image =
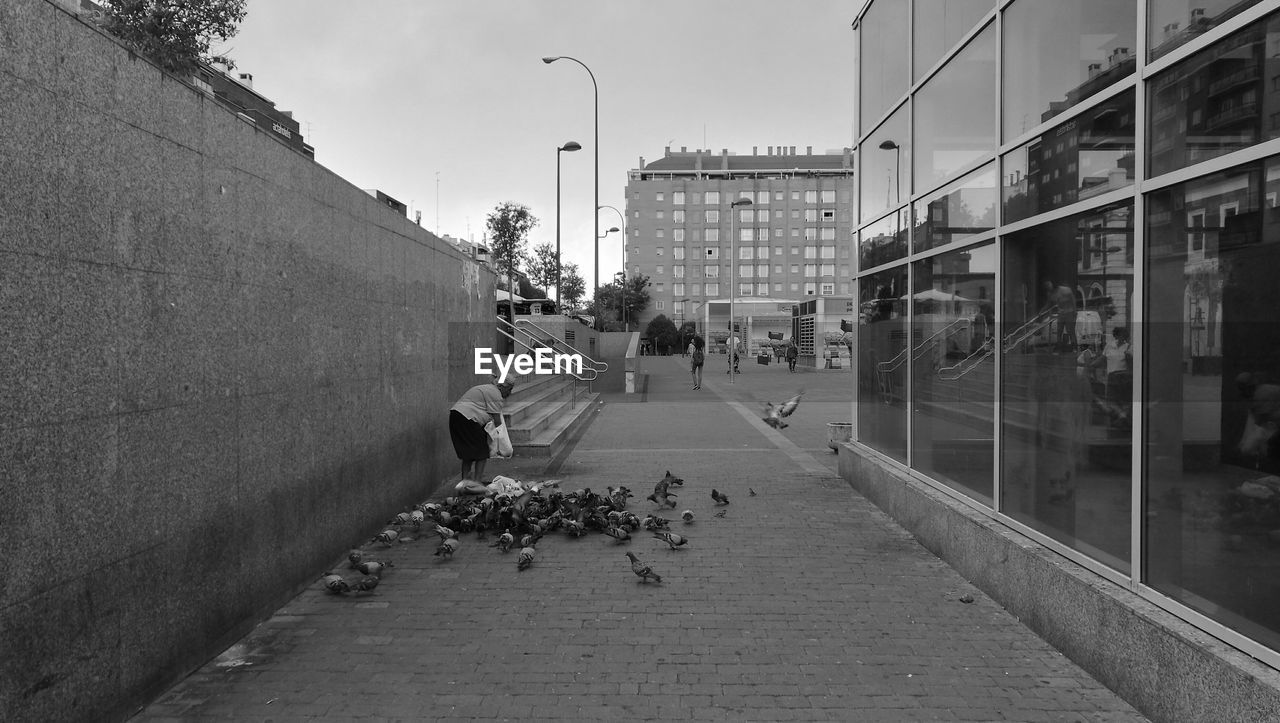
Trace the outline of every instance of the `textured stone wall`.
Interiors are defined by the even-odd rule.
[[[471,382],[471,349],[493,338],[493,278],[452,248],[348,183],[119,45],[89,25],[46,0],[4,0],[0,5],[0,583],[0,720],[116,719],[214,654],[299,590],[397,510],[428,495],[455,467],[444,411]]]

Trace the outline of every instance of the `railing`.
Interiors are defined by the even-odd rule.
[[[1060,308],[1055,305],[1041,312],[1005,337],[1002,343],[1002,348],[1005,353],[1011,352],[1029,339],[1035,336],[1055,321]]]
[[[911,355],[912,361],[918,360],[927,352],[935,348],[937,344],[951,334],[962,330],[971,324],[971,319],[961,318],[949,323],[921,341],[914,349]],[[881,373],[892,373],[906,361],[910,347],[908,346],[891,359],[877,364],[877,370]]]
[[[608,367],[606,363],[592,359],[530,321],[525,319],[519,319],[514,323],[499,315],[498,320],[498,332],[511,341],[518,347],[526,350],[531,353],[536,353],[538,349],[549,348],[554,352],[577,355],[583,362],[581,374],[566,366],[561,368],[561,373],[580,381],[593,382],[603,371],[607,371]],[[542,335],[540,335],[524,327],[531,327]]]

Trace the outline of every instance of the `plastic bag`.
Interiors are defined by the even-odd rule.
[[[504,494],[518,496],[524,493],[525,487],[523,483],[515,479],[500,475],[496,475],[487,487],[488,492],[495,495]]]
[[[490,457],[509,458],[513,456],[513,448],[508,433],[506,423],[495,428],[491,422],[485,425],[490,437]]]

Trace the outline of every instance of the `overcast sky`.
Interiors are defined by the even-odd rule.
[[[597,0],[380,0],[356,3],[336,0],[250,0],[238,35],[212,51],[225,53],[254,78],[255,88],[300,122],[317,161],[359,188],[377,188],[422,212],[422,225],[431,231],[480,241],[488,214],[503,200],[524,203],[540,220],[529,245],[556,241],[556,148],[573,139],[584,150],[561,155],[561,245],[564,261],[578,263],[590,291],[593,265],[593,91],[589,73],[570,59],[544,65],[542,56],[571,56],[588,65],[599,86],[600,203],[625,211],[626,172],[662,156],[664,146],[723,149],[742,154],[782,145],[823,152],[852,144],[854,36],[850,26],[861,2],[854,0],[650,0],[644,3]],[[605,283],[623,266],[619,233],[600,241],[600,278]],[[607,209],[599,213],[600,231],[619,224],[618,215]]]

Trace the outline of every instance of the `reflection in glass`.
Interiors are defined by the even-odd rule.
[[[1280,579],[1274,566],[1280,537],[1280,347],[1276,277],[1280,264],[1280,161],[1275,157],[1159,191],[1148,196],[1148,314],[1146,370],[1150,406],[1145,491],[1145,580],[1150,586],[1273,648],[1280,648]]]
[[[950,50],[995,6],[995,0],[914,0],[914,13],[918,19],[913,25],[913,81],[917,80]],[[918,20],[927,15],[929,22]]]
[[[1155,78],[1151,83],[1149,145],[1149,169],[1152,176],[1174,170],[1280,136],[1280,119],[1276,107],[1280,97],[1280,87],[1273,78],[1278,72],[1267,44],[1275,45],[1280,29],[1280,15],[1273,15],[1239,31],[1222,42],[1179,63]]]
[[[904,221],[905,209],[891,214],[861,230],[859,248],[859,264],[861,269],[869,269],[905,257],[907,253],[907,229]]]
[[[965,239],[992,229],[996,222],[995,164],[991,163],[977,170],[913,204],[914,245],[917,252]]]
[[[1152,60],[1158,58],[1226,21],[1248,8],[1257,4],[1260,0],[1148,0],[1148,42],[1151,49],[1149,55]]]
[[[996,101],[996,38],[994,22],[975,38],[916,93],[914,103],[915,130],[913,135],[914,187],[924,190],[955,175],[957,171],[981,158],[991,157],[996,146],[997,135],[993,111]]]
[[[899,461],[906,462],[906,436],[907,416],[906,397],[907,350],[906,303],[906,266],[859,279],[860,301],[856,351],[859,355],[858,374],[857,434],[860,441]]]
[[[1129,569],[1132,411],[1128,402],[1133,378],[1124,343],[1132,315],[1133,271],[1132,205],[1126,203],[1084,213],[1011,234],[1005,238],[1001,390],[1002,424],[1002,509],[1006,514],[1123,572]],[[1141,343],[1135,332],[1131,343]]]
[[[1008,141],[1059,114],[1132,73],[1135,67],[1136,7],[1135,3],[1110,0],[1017,0],[1005,11],[1003,64],[1004,92],[1003,139]]]
[[[911,4],[898,0],[875,0],[860,22],[859,43],[860,135],[875,126],[891,105],[905,94],[909,87],[908,66],[909,62],[908,21]]]
[[[912,357],[913,467],[986,503],[992,504],[994,442],[995,376],[994,307],[996,248],[992,242],[976,247],[944,254],[916,263],[911,314],[912,337],[918,337]]]
[[[1002,157],[1002,188],[1004,223],[1010,223],[1133,184],[1135,166],[1134,161],[1134,92],[1128,91],[1053,129]]]
[[[910,195],[911,148],[909,142],[907,106],[905,104],[861,144],[858,155],[859,163],[860,221],[866,221],[880,216],[904,202]]]

